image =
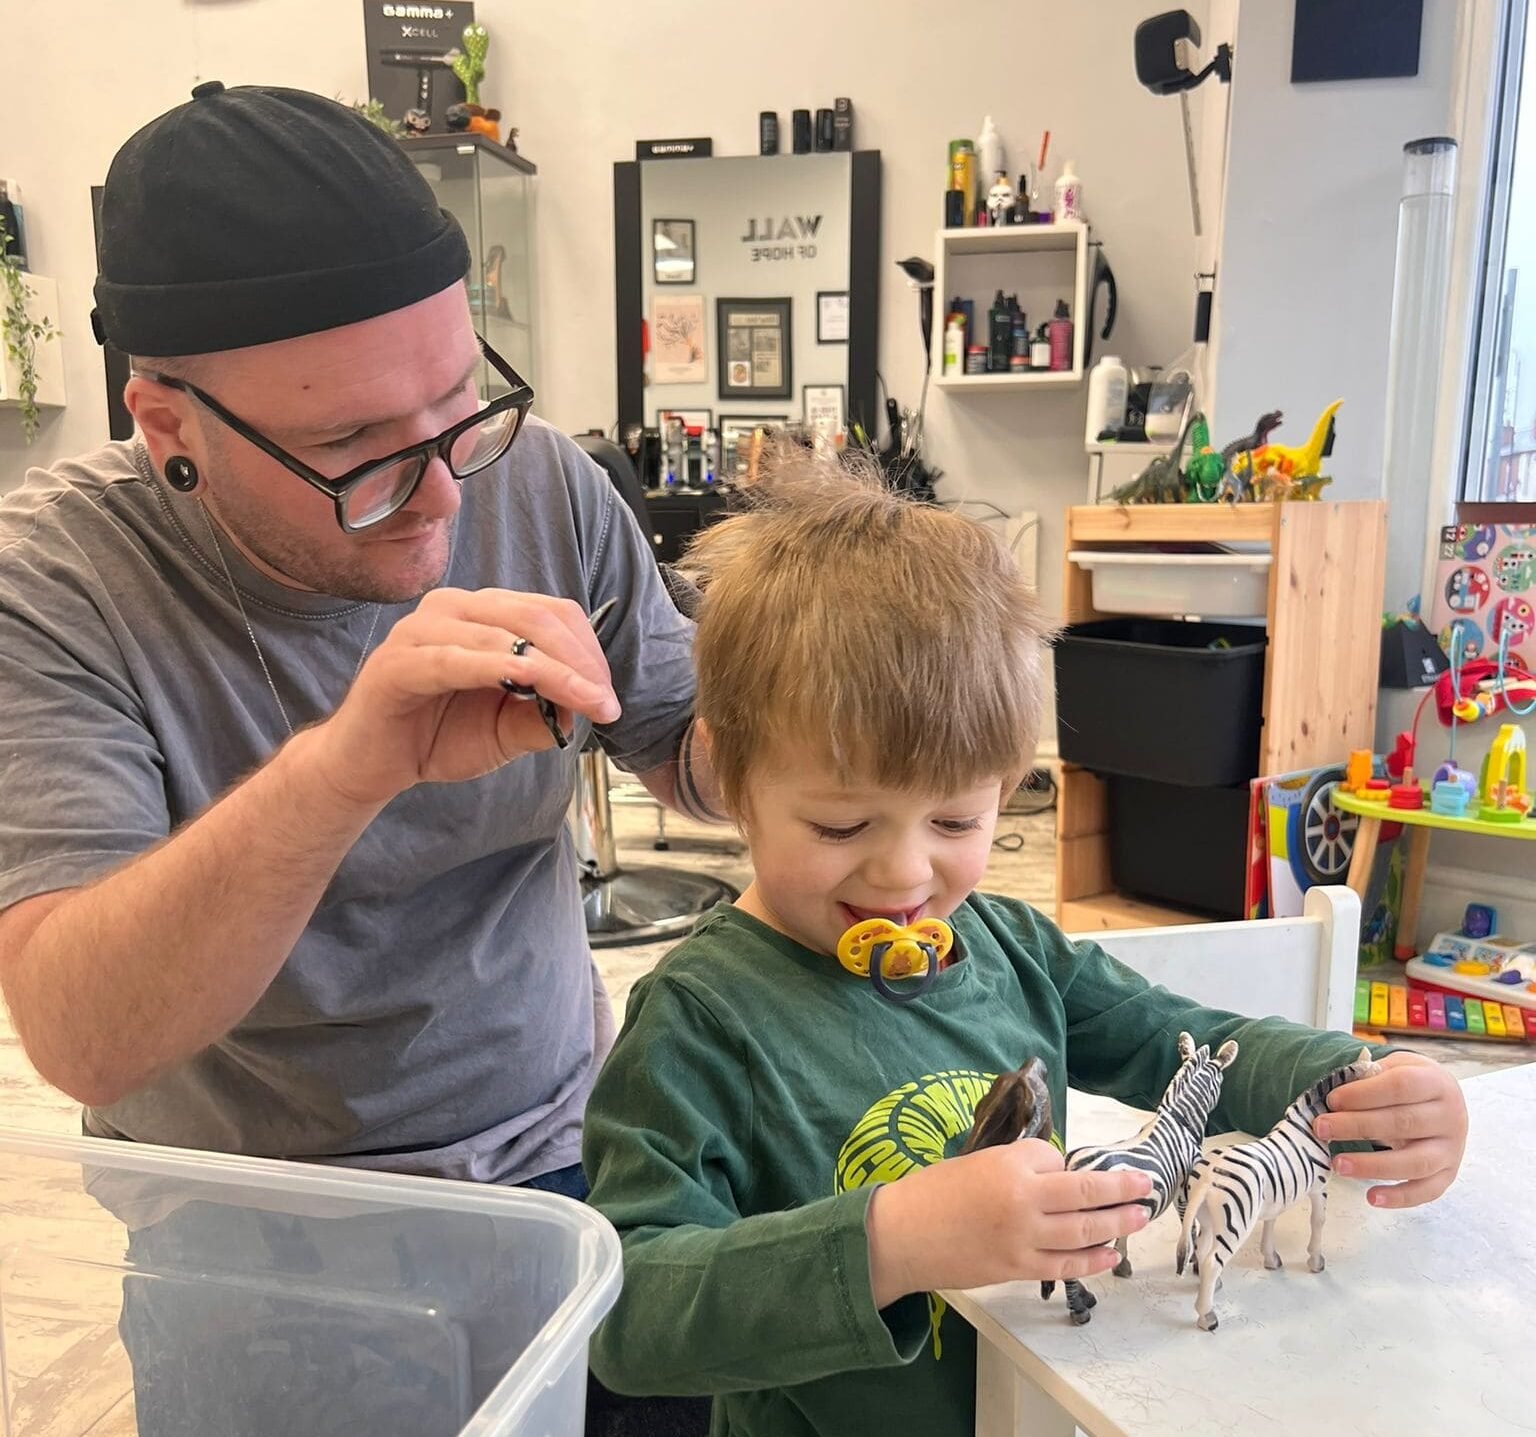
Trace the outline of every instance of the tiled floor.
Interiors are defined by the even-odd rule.
[[[117,1333],[122,1288],[112,1269],[121,1261],[123,1233],[76,1184],[37,1182],[29,1187],[0,1171],[0,1433],[24,1437],[133,1437],[138,1432],[128,1362]],[[710,871],[740,886],[750,877],[743,846],[729,833],[669,820],[670,851],[654,852],[655,809],[636,803],[616,808],[622,861],[629,865],[660,864]],[[1004,818],[983,888],[1023,898],[1050,912],[1054,880],[1053,818],[1050,814]],[[78,1106],[43,1083],[28,1064],[4,1014],[0,1012],[0,1124],[54,1134],[78,1133]],[[71,1268],[68,1280],[30,1275],[5,1237],[6,1215],[37,1232],[41,1225],[88,1263]],[[600,950],[597,961],[619,1014],[632,984],[653,966],[670,944]],[[1529,1048],[1431,1042],[1423,1047],[1461,1075],[1531,1057]]]

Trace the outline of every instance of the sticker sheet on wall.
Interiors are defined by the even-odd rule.
[[[1536,655],[1536,525],[1460,525],[1445,526],[1441,531],[1435,590],[1429,624],[1448,653],[1453,632],[1461,630],[1463,658],[1495,657],[1506,634],[1509,662],[1529,670]]]

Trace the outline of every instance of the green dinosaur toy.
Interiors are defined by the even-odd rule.
[[[464,86],[466,104],[480,104],[479,86],[485,77],[485,60],[488,50],[489,36],[484,26],[478,23],[470,23],[462,32],[463,50],[455,49],[449,53],[450,68]]]
[[[1225,465],[1222,457],[1212,449],[1208,424],[1203,413],[1196,413],[1190,432],[1190,441],[1193,453],[1185,469],[1185,478],[1188,490],[1187,497],[1190,502],[1210,503],[1215,501]]]
[[[1192,412],[1174,445],[1167,453],[1155,457],[1140,474],[1126,484],[1113,491],[1110,497],[1115,503],[1181,503],[1186,499],[1184,477],[1181,471],[1181,458],[1196,419],[1202,417]]]

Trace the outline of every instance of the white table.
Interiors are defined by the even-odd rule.
[[[1263,1270],[1256,1235],[1225,1270],[1216,1333],[1198,1331],[1194,1318],[1195,1279],[1173,1275],[1177,1220],[1172,1210],[1131,1244],[1134,1278],[1090,1281],[1099,1302],[1088,1327],[1072,1328],[1061,1295],[1042,1303],[1037,1284],[1013,1283],[944,1296],[978,1331],[978,1437],[1070,1437],[1076,1424],[1094,1437],[1283,1437],[1499,1437],[1536,1432],[1536,1200],[1536,1063],[1470,1079],[1463,1085],[1472,1121],[1468,1151],[1458,1183],[1437,1203],[1401,1212],[1369,1209],[1363,1182],[1330,1180],[1324,1274],[1306,1272],[1307,1205],[1291,1209],[1277,1224],[1277,1246],[1287,1266],[1274,1273]],[[1095,1141],[1097,1122],[1071,1131],[1075,1142]]]

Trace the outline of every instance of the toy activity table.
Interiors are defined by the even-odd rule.
[[[1404,872],[1402,907],[1398,927],[1398,957],[1411,957],[1419,952],[1416,930],[1432,832],[1436,830],[1473,834],[1493,838],[1536,841],[1536,820],[1526,819],[1518,823],[1492,823],[1473,817],[1451,817],[1428,809],[1398,809],[1336,787],[1332,795],[1333,806],[1360,819],[1351,859],[1347,885],[1364,899],[1385,822],[1400,824],[1407,829],[1407,860]]]

